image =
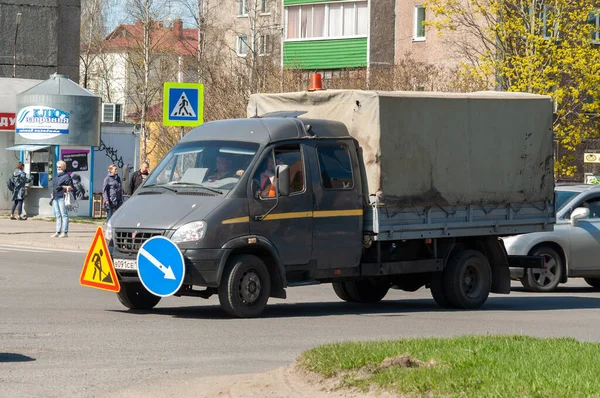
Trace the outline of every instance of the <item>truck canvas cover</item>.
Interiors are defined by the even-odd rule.
[[[551,201],[554,195],[552,114],[553,105],[551,97],[522,93],[488,92],[463,93],[389,92],[342,90],[251,95],[247,111],[249,117],[279,111],[307,111],[301,117],[333,120],[343,122],[362,149],[370,194],[377,194],[389,206],[450,206],[480,204],[537,203]]]

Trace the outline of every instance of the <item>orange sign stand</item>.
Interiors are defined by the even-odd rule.
[[[104,236],[102,227],[98,227],[92,244],[89,249],[80,277],[80,284],[85,286],[113,292],[120,292],[120,286]]]

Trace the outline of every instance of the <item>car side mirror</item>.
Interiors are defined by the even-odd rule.
[[[286,197],[290,195],[290,173],[289,166],[285,165],[278,165],[276,168],[276,185],[277,191],[279,196]]]
[[[579,207],[581,208],[576,208],[572,213],[570,219],[572,227],[577,225],[579,220],[587,218],[590,216],[590,210],[587,208]]]

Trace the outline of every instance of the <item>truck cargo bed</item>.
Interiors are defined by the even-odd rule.
[[[474,205],[449,207],[415,207],[391,208],[374,202],[364,214],[364,232],[375,240],[383,241],[390,240],[403,240],[429,238],[446,238],[470,236],[483,236],[487,235],[504,236],[534,232],[552,231],[555,218],[553,202],[542,202],[535,204]]]

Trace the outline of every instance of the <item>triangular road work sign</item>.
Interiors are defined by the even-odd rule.
[[[102,227],[98,227],[92,244],[89,249],[80,277],[80,283],[81,285],[114,292],[120,292],[120,286],[106,243]]]
[[[177,102],[170,115],[172,117],[191,117],[195,118],[196,114],[187,97],[187,96],[184,90]]]

